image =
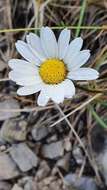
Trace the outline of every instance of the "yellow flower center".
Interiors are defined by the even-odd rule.
[[[67,68],[63,61],[56,59],[48,59],[42,63],[39,70],[40,75],[43,81],[47,84],[57,84],[61,82],[66,78],[67,72]]]

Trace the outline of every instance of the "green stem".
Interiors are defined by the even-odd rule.
[[[107,125],[99,116],[94,110],[92,106],[90,106],[90,109],[92,114],[95,119],[96,119],[97,123],[101,124],[99,125],[102,126],[103,128],[107,128]]]
[[[79,36],[80,30],[82,28],[80,28],[82,24],[84,16],[86,5],[87,0],[83,0],[83,3],[81,7],[80,15],[77,28],[76,32],[75,37],[78,37]]]

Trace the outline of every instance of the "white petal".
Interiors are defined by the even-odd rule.
[[[41,55],[39,55],[39,53],[33,49],[31,45],[29,43],[28,46],[29,48],[35,56],[39,61],[38,67],[43,61],[47,60]]]
[[[62,83],[64,83],[64,87],[65,93],[64,97],[67,98],[72,98],[75,94],[75,87],[72,81],[67,79]]]
[[[40,84],[42,83],[39,78],[36,78],[36,80],[33,76],[32,78],[28,77],[30,78],[23,78],[16,81],[17,84],[23,86],[30,86]]]
[[[30,34],[26,36],[27,43],[31,45],[30,46],[34,49],[34,51],[38,53],[39,56],[42,61],[45,60],[45,55],[42,48],[41,44],[41,40],[40,39],[36,34],[32,33],[30,33]]]
[[[58,41],[58,57],[61,59],[63,59],[65,56],[69,46],[70,36],[70,30],[67,30],[66,28],[63,30],[62,31],[60,34]]]
[[[19,73],[25,74],[36,75],[38,72],[38,67],[35,67],[37,66],[24,60],[18,59],[11,59],[8,64],[9,64],[9,65],[11,68],[12,69]]]
[[[40,60],[33,54],[31,49],[29,48],[28,44],[27,44],[24,42],[20,40],[18,40],[15,45],[16,45],[17,51],[27,60],[32,63],[36,65],[39,65],[40,64]]]
[[[35,76],[31,75],[24,75],[14,71],[10,71],[12,72],[9,72],[9,79],[13,80],[14,81],[19,85],[25,86],[36,85],[38,83],[42,83],[42,81],[39,75],[33,75]]]
[[[84,50],[82,51],[81,51],[75,56],[73,58],[69,63],[68,65],[67,65],[69,70],[75,70],[79,68],[87,62],[90,56],[90,50]]]
[[[40,85],[36,85],[36,86],[22,87],[18,89],[17,94],[22,96],[29,95],[33,94],[41,90],[41,86]]]
[[[44,51],[47,58],[57,58],[58,54],[58,47],[56,39],[54,34],[52,30],[48,27],[42,27],[40,33],[42,47]]]
[[[79,52],[82,47],[83,43],[83,39],[80,37],[77,38],[72,41],[71,42],[68,48],[67,54],[66,54],[64,58],[64,62],[67,64],[69,64],[75,55]]]
[[[59,103],[63,102],[64,98],[64,89],[62,83],[61,83],[57,85],[46,85],[45,90],[45,92],[47,95],[49,97],[55,102],[59,104]]]
[[[27,66],[35,68],[35,65],[33,63],[20,59],[10,59],[9,62],[9,66],[13,69],[16,67],[13,67],[17,65],[15,64],[24,65],[26,66],[27,64]]]
[[[10,71],[9,74],[9,79],[15,81],[16,82],[19,78],[19,73],[12,71]]]
[[[68,72],[68,78],[72,79],[73,80],[94,80],[98,78],[99,76],[98,70],[97,72],[95,69],[89,68],[80,68],[80,69],[73,71],[72,70],[69,74]]]
[[[48,103],[49,99],[49,97],[43,92],[45,91],[41,91],[38,97],[38,98],[37,102],[39,106],[44,106]]]

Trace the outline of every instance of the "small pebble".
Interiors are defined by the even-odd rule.
[[[28,171],[34,167],[37,167],[38,163],[38,159],[35,153],[33,153],[31,149],[24,143],[19,143],[21,144],[16,144],[12,145],[11,149],[10,150],[10,154],[12,158],[20,169],[20,170],[24,172]]]
[[[42,155],[46,158],[54,159],[55,158],[62,156],[64,154],[64,150],[63,143],[62,141],[59,141],[55,142],[48,144],[43,145],[42,150]]]

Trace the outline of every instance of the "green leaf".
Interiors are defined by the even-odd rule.
[[[86,4],[87,0],[84,0],[82,5],[81,8],[80,15],[77,28],[76,31],[75,37],[78,37],[80,32],[80,29],[82,28],[80,28],[82,24],[83,20],[86,7]]]
[[[92,115],[96,121],[101,127],[106,128],[107,128],[107,125],[101,118],[95,111],[91,105],[90,107],[89,107]]]

